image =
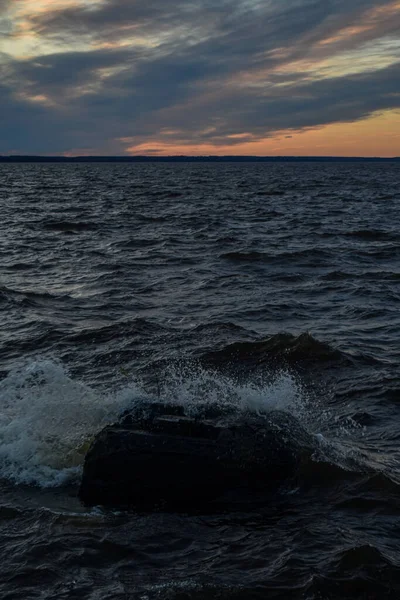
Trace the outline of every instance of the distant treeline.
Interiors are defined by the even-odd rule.
[[[20,155],[0,156],[0,162],[13,163],[85,163],[89,162],[98,163],[132,163],[155,162],[181,163],[188,162],[192,163],[201,162],[213,162],[217,163],[226,162],[386,162],[393,161],[400,162],[400,157],[387,158],[373,157],[325,157],[269,156],[161,156],[78,156],[74,157],[54,156],[26,156]]]

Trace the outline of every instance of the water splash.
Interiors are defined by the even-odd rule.
[[[119,414],[132,403],[132,398],[139,394],[135,385],[128,386],[119,393],[112,395],[102,395],[82,383],[73,380],[61,364],[48,360],[39,360],[13,370],[0,383],[0,476],[21,484],[34,484],[43,487],[51,487],[61,485],[79,476],[84,456],[91,439],[106,424],[116,420]]]
[[[171,367],[164,374],[159,393],[163,401],[183,406],[188,416],[201,416],[201,411],[208,407],[220,408],[222,412],[226,409],[233,409],[239,413],[246,412],[253,412],[257,414],[262,414],[277,410],[291,413],[304,423],[309,417],[308,407],[310,400],[308,394],[298,379],[288,371],[282,371],[273,377],[268,378],[259,377],[253,380],[245,382],[237,381],[233,378],[211,370],[207,370],[196,364],[191,364],[181,368]]]
[[[296,376],[285,370],[269,378],[241,382],[194,364],[179,368],[171,367],[164,372],[158,387],[158,394],[151,396],[136,382],[129,382],[123,388],[102,393],[72,378],[64,366],[52,360],[37,360],[11,371],[0,383],[0,476],[19,484],[31,484],[43,487],[55,487],[79,479],[86,452],[94,436],[105,426],[116,421],[124,411],[146,405],[153,400],[183,406],[185,414],[191,417],[202,417],[205,411],[213,410],[223,414],[225,409],[239,415],[252,412],[261,415],[277,410],[289,413],[295,417],[309,433],[318,433],[324,415]],[[350,456],[349,446],[328,439],[322,434],[316,436],[317,458],[339,462]]]

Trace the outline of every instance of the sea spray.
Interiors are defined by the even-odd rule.
[[[309,421],[310,413],[309,409],[310,399],[309,393],[301,383],[298,377],[288,371],[284,370],[272,377],[259,377],[245,381],[239,381],[232,377],[224,375],[217,371],[206,369],[197,363],[190,363],[180,367],[170,367],[164,372],[160,386],[160,393],[163,401],[182,405],[188,416],[200,415],[205,406],[220,408],[232,409],[238,412],[252,412],[260,414],[278,410],[290,413],[303,422]]]
[[[71,377],[66,367],[57,361],[39,359],[14,369],[0,383],[0,476],[16,483],[36,485],[42,487],[56,487],[79,479],[86,451],[94,437],[103,427],[118,420],[126,410],[148,406],[148,401],[182,405],[186,416],[202,418],[206,412],[223,413],[233,411],[239,420],[244,412],[267,416],[269,412],[279,410],[293,415],[309,433],[318,434],[325,415],[298,377],[285,370],[270,377],[240,382],[194,363],[167,368],[159,377],[156,394],[148,394],[140,384],[130,379],[120,389],[101,392]],[[319,434],[316,438],[316,457],[321,456],[323,460],[347,457],[348,449],[341,449],[340,443],[333,444]]]
[[[61,485],[79,476],[85,452],[93,436],[107,424],[117,419],[119,414],[129,406],[138,394],[136,386],[132,384],[115,394],[100,394],[81,382],[73,380],[64,366],[56,362],[48,360],[38,360],[11,371],[0,383],[0,476],[22,484],[34,484],[43,487],[49,487]]]

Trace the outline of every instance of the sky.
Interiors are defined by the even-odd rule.
[[[400,0],[0,0],[0,154],[81,155],[282,155],[400,156]]]

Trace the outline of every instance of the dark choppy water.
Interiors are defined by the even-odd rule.
[[[0,594],[3,599],[60,598],[168,600],[297,598],[306,600],[400,598],[400,228],[400,166],[393,164],[227,164],[0,165],[0,299],[1,321],[0,356],[0,490]],[[265,506],[254,511],[212,515],[125,514],[81,507],[75,495],[83,456],[92,435],[145,395],[183,403],[189,412],[200,402],[236,404],[239,411],[266,411],[276,408],[292,412],[315,437],[315,458],[294,481],[287,482]]]

